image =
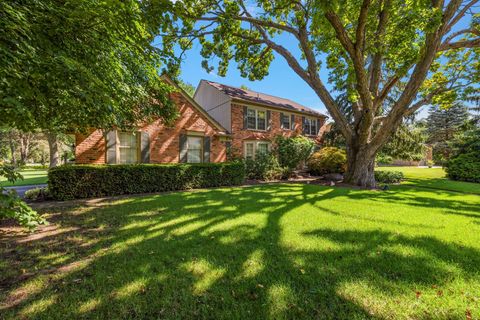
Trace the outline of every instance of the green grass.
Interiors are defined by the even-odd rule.
[[[405,177],[404,185],[413,185],[419,187],[461,192],[480,194],[480,184],[460,181],[455,181],[447,179],[443,168],[430,168],[408,167],[379,167],[374,170],[390,170],[403,172]]]
[[[283,319],[465,319],[469,313],[474,320],[480,318],[480,201],[479,195],[423,188],[410,184],[394,186],[388,191],[373,191],[298,184],[278,184],[132,197],[96,205],[44,210],[51,225],[28,238],[16,236],[12,233],[0,233],[0,280],[0,313],[7,319],[75,319],[84,318],[107,319]]]
[[[22,186],[26,185],[47,184],[47,175],[48,169],[24,169],[20,171],[24,179],[22,180],[18,180],[14,183],[7,181],[4,177],[0,177],[0,186],[6,187],[7,186]]]

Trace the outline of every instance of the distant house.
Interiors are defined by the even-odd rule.
[[[92,128],[87,135],[76,133],[75,162],[79,164],[116,164],[139,163],[167,163],[186,162],[191,163],[214,162],[222,162],[226,160],[227,131],[186,93],[172,81],[164,75],[163,79],[176,87],[177,91],[172,93],[171,97],[178,109],[180,115],[172,126],[167,127],[159,120],[139,126],[134,132],[127,131],[113,130],[106,132]]]
[[[314,140],[317,144],[321,144],[321,138],[327,116],[290,100],[245,89],[230,86],[202,79],[194,95],[194,99],[207,113],[224,127],[230,135],[232,152],[247,158],[254,158],[256,153],[270,149],[276,135],[290,136],[303,135]]]

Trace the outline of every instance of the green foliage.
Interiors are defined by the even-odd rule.
[[[312,140],[302,136],[292,137],[289,138],[278,135],[275,140],[275,152],[278,156],[278,161],[281,167],[285,168],[287,175],[289,175],[293,170],[297,168],[302,161],[306,161],[312,153],[316,144]]]
[[[454,154],[446,163],[445,168],[447,175],[450,179],[473,182],[480,182],[480,128],[476,128],[476,129],[469,131],[462,135],[458,136],[453,145]]]
[[[404,176],[402,172],[398,171],[375,171],[374,173],[376,182],[383,183],[400,183],[404,178]]]
[[[40,215],[19,198],[14,190],[10,190],[6,193],[4,188],[0,186],[0,219],[14,219],[22,226],[32,230],[40,224],[45,224],[46,222]],[[14,167],[2,165],[0,168],[0,177],[6,177],[9,182],[13,182],[18,179],[22,179],[21,175]]]
[[[385,164],[391,164],[393,162],[393,158],[390,156],[383,153],[378,153],[376,156],[376,163]]]
[[[152,117],[161,117],[168,120],[175,116],[175,109],[168,99],[168,93],[172,89],[161,81],[157,71],[161,63],[161,53],[151,44],[158,29],[150,29],[145,12],[145,2],[133,0],[100,2],[95,0],[73,1],[63,0],[0,1],[0,63],[0,117],[2,123],[27,131],[38,128],[60,131],[67,129],[83,129],[90,127],[130,126],[138,121]]]
[[[267,181],[281,179],[283,176],[285,171],[280,164],[276,155],[270,152],[266,153],[258,152],[255,157],[255,159],[246,159],[245,161],[246,175],[248,179],[262,180]]]
[[[178,81],[178,85],[191,97],[193,97],[196,90],[196,89],[192,84],[182,81],[184,80],[179,79]]]
[[[106,165],[67,165],[50,169],[48,174],[49,190],[52,197],[57,200],[67,200],[72,199],[142,193],[157,192],[235,185],[239,185],[244,182],[245,174],[244,164],[240,162],[226,163],[182,164],[164,164]]]
[[[449,159],[453,151],[452,147],[452,143],[455,139],[456,136],[462,129],[469,117],[468,110],[462,103],[457,103],[446,109],[444,109],[438,106],[432,106],[429,111],[429,115],[426,121],[427,125],[428,141],[433,147],[433,156],[436,163],[442,163]]]
[[[450,159],[445,165],[445,169],[447,173],[447,177],[453,180],[467,181],[480,183],[480,151],[476,152],[473,152],[462,154]]]
[[[308,162],[308,166],[311,173],[315,175],[319,175],[331,173],[344,173],[346,169],[347,162],[346,155],[345,151],[341,149],[333,147],[326,147],[316,152],[309,158]]]
[[[35,201],[43,201],[52,199],[48,187],[39,187],[41,188],[36,188],[28,190],[25,193],[25,199]]]
[[[415,124],[409,124],[403,123],[397,130],[388,141],[381,149],[380,154],[393,159],[397,159],[413,161],[419,161],[423,159],[425,155],[425,146],[427,138],[424,128],[421,127]]]

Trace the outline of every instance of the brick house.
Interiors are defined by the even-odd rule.
[[[226,147],[228,135],[226,130],[202,108],[185,92],[172,81],[164,76],[163,79],[178,89],[170,95],[177,107],[180,115],[172,126],[167,127],[159,120],[141,126],[132,132],[113,130],[106,132],[99,129],[92,129],[86,134],[76,133],[75,138],[75,163],[80,164],[107,164],[139,163],[214,162],[221,162],[226,161]]]
[[[254,159],[256,152],[270,149],[276,135],[282,135],[288,137],[302,135],[310,138],[320,145],[323,131],[327,116],[290,100],[253,91],[229,86],[211,81],[201,80],[194,95],[194,100],[213,118],[225,128],[231,136],[231,144],[229,143],[233,154]]]

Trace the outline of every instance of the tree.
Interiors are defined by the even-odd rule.
[[[179,79],[178,82],[179,86],[191,97],[195,94],[196,88],[191,84],[187,82],[182,81],[184,80]]]
[[[326,1],[310,0],[288,1],[258,1],[184,0],[170,3],[170,8],[157,18],[165,52],[173,55],[176,42],[181,46],[182,54],[171,59],[172,64],[180,62],[184,51],[192,47],[195,38],[202,45],[203,67],[211,71],[210,61],[218,61],[217,75],[225,76],[230,60],[235,60],[242,76],[252,80],[265,78],[273,58],[282,57],[288,65],[318,96],[336,123],[345,139],[348,161],[346,182],[367,187],[375,185],[373,170],[375,156],[401,124],[403,118],[413,113],[440,95],[453,97],[475,89],[477,73],[480,39],[478,17],[473,16],[473,8],[480,0],[443,0],[421,1],[389,0],[348,0]],[[334,92],[344,89],[352,105],[353,117],[350,122],[335,101]],[[319,74],[327,71],[333,88],[331,93]],[[455,59],[466,62],[465,64],[443,63]],[[466,21],[467,28],[458,28],[459,21]],[[385,105],[386,100],[395,95],[394,103]],[[455,77],[444,76],[455,73]]]
[[[451,153],[451,148],[450,144],[454,140],[456,135],[465,124],[469,117],[468,109],[461,103],[455,103],[454,105],[446,109],[436,106],[432,106],[429,111],[429,115],[426,120],[427,126],[427,132],[429,136],[428,142],[432,144],[434,153],[439,160],[448,160]]]
[[[145,7],[146,2],[134,0],[110,1],[84,0],[80,1],[60,0],[12,0],[0,2],[0,115],[0,126],[8,126],[28,133],[40,129],[56,134],[68,131],[82,131],[89,127],[104,128],[118,127],[127,128],[152,117],[161,118],[168,122],[176,116],[176,110],[169,99],[170,87],[159,78],[158,73],[162,60],[161,52],[151,44],[158,29],[152,29]],[[22,212],[30,216],[31,211],[26,204],[20,205],[17,197],[2,194],[0,205],[0,217],[13,216],[20,219]],[[0,173],[12,180],[21,177],[2,167]],[[51,144],[55,151],[55,144],[52,139]]]
[[[76,1],[60,0],[0,1],[0,60],[0,118],[2,123],[27,132],[38,129],[56,132],[83,130],[88,127],[107,128],[113,126],[128,127],[141,120],[151,117],[170,119],[175,115],[175,111],[168,99],[169,86],[162,82],[158,75],[161,59],[160,51],[151,45],[155,33],[150,27],[142,2],[137,0],[99,2],[95,0]]]

